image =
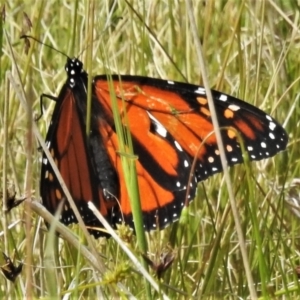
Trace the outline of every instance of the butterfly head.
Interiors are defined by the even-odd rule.
[[[71,88],[75,87],[76,83],[76,79],[84,73],[85,73],[84,69],[83,68],[83,64],[79,59],[75,58],[68,58],[65,67],[65,69],[67,73],[68,78],[68,82]]]

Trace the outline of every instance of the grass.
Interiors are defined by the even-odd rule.
[[[230,176],[238,209],[256,295],[262,299],[275,298],[294,299],[299,293],[298,277],[295,270],[299,265],[299,217],[292,213],[285,199],[299,200],[299,186],[289,187],[299,175],[299,107],[298,100],[300,72],[299,65],[299,7],[294,0],[268,1],[194,1],[193,9],[211,87],[243,99],[269,113],[285,126],[290,138],[287,150],[268,160],[236,166],[230,169]],[[71,56],[79,56],[85,63],[89,74],[102,74],[108,69],[113,73],[140,75],[203,84],[184,1],[95,1],[93,10],[88,5],[88,1],[65,2],[49,1],[21,1],[15,0],[6,5],[6,19],[1,32],[2,52],[0,69],[1,105],[0,134],[3,141],[7,127],[7,144],[0,148],[1,156],[1,171],[4,191],[7,183],[14,184],[18,197],[25,194],[30,195],[32,200],[39,200],[40,152],[35,138],[31,139],[30,114],[39,115],[39,97],[43,93],[57,96],[66,78],[64,69],[65,57],[57,52],[32,42],[27,56],[24,50],[24,42],[19,40],[21,32],[30,34]],[[136,266],[113,239],[92,240],[93,246],[84,247],[85,239],[57,239],[52,231],[48,234],[41,217],[51,219],[43,210],[23,203],[6,215],[2,214],[2,251],[14,259],[14,263],[24,262],[23,270],[13,283],[0,276],[0,296],[10,298],[37,297],[44,298],[59,298],[68,294],[73,298],[126,298],[132,295],[138,298],[162,298],[164,293],[171,298],[229,298],[247,298],[250,294],[235,225],[228,199],[228,192],[222,173],[199,184],[198,195],[187,211],[187,224],[176,223],[161,232],[153,232],[148,236],[149,258],[154,260],[165,252],[175,256],[175,260],[159,280],[150,269],[161,291],[157,293],[151,284],[150,290],[141,278]],[[20,70],[22,80],[30,110],[26,112],[20,103],[16,88],[5,80],[7,71],[11,72],[13,79],[17,81],[16,67]],[[135,236],[121,227],[118,231],[125,245],[140,259],[140,253]],[[46,135],[54,105],[50,100],[46,105],[43,117],[37,124],[42,136]],[[30,33],[22,11],[27,13],[33,25]],[[16,66],[9,49],[9,42],[16,58]],[[91,15],[93,16],[93,40],[90,29]],[[4,229],[15,221],[20,221],[9,230]],[[78,233],[78,226],[70,226],[74,233]],[[8,105],[6,122],[4,106]],[[67,232],[63,236],[73,237]],[[90,55],[92,62],[85,58]]]

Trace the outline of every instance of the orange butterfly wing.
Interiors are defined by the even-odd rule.
[[[124,100],[135,152],[138,156],[137,167],[138,179],[142,211],[146,220],[146,229],[154,229],[157,218],[161,228],[179,217],[178,209],[184,205],[192,158],[197,157],[196,173],[197,181],[203,180],[215,173],[222,171],[215,135],[213,133],[213,127],[204,90],[192,85],[180,83],[172,83],[168,85],[166,81],[135,76],[113,76],[113,85],[118,101],[120,116],[124,118],[122,99]],[[285,148],[287,141],[287,135],[280,125],[273,119],[258,109],[242,101],[213,90],[214,100],[220,100],[216,104],[220,125],[227,128],[221,131],[228,159],[229,165],[240,163],[243,159],[241,149],[234,129],[240,133],[250,154],[250,159],[257,160],[272,156],[281,149]],[[121,189],[120,200],[122,213],[126,216],[131,215],[131,210],[119,157],[116,153],[118,146],[115,132],[109,134],[107,146],[110,155],[120,177]],[[108,83],[105,76],[97,76],[94,80],[96,98],[101,104],[106,114],[112,117],[111,102]],[[189,199],[193,199],[195,192],[194,180],[190,190]],[[160,172],[149,172],[154,165]],[[101,136],[106,134],[102,129],[107,127],[100,125]],[[150,129],[154,123],[158,126],[156,130]],[[147,164],[145,156],[152,162]],[[263,149],[265,145],[269,145],[267,149]],[[205,143],[200,146],[206,137]],[[226,103],[229,97],[230,103]]]
[[[180,211],[184,203],[189,176],[189,169],[188,156],[183,152],[170,145],[170,141],[155,134],[150,130],[150,123],[146,112],[138,107],[132,107],[127,111],[127,115],[130,120],[130,129],[132,133],[134,148],[139,157],[136,163],[139,190],[140,194],[142,211],[144,215],[144,223],[147,230],[153,229],[158,223],[161,228],[167,223],[178,219]],[[121,210],[118,215],[118,222],[123,221],[123,214],[126,222],[132,225],[130,200],[128,195],[123,171],[121,161],[121,157],[118,153],[119,148],[117,136],[110,126],[102,119],[99,120],[99,129],[109,155],[119,176],[120,193],[118,198]],[[196,185],[195,180],[191,186],[192,196],[194,196]],[[173,209],[169,209],[168,206],[173,206]],[[181,171],[179,176],[178,170]],[[153,153],[157,154],[154,157]]]
[[[81,116],[72,90],[65,86],[57,99],[57,103],[53,115],[55,116],[52,120],[46,138],[46,142],[50,152],[72,197],[76,204],[86,225],[91,226],[100,226],[99,222],[87,207],[87,202],[92,200],[104,216],[108,215],[107,203],[103,197],[103,192],[99,185],[90,159],[88,150],[84,123]],[[49,211],[54,214],[60,202],[64,200],[64,205],[62,211],[61,220],[64,224],[68,224],[76,222],[75,216],[61,188],[50,164],[44,154],[43,160],[41,184],[40,188],[43,201]],[[86,101],[85,97],[82,101]]]

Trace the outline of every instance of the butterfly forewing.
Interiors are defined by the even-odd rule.
[[[213,174],[222,171],[216,139],[212,123],[206,95],[204,88],[189,84],[135,76],[121,76],[121,83],[118,76],[113,77],[115,84],[115,90],[119,92],[119,98],[125,98],[129,106],[137,106],[144,110],[148,111],[148,116],[153,116],[167,131],[189,156],[190,160],[197,156],[198,162],[196,169],[198,181],[204,180]],[[271,117],[252,105],[228,95],[216,91],[212,91],[225,149],[229,165],[234,165],[243,161],[242,149],[236,134],[240,135],[251,160],[260,160],[274,155],[285,148],[287,144],[287,135],[284,129]],[[95,81],[97,86],[107,90],[105,76],[98,76]],[[205,144],[202,143],[205,138]]]
[[[66,185],[71,194],[84,221],[87,226],[100,226],[100,222],[95,217],[91,210],[87,206],[87,201],[93,201],[105,217],[108,213],[106,208],[106,204],[103,199],[103,193],[101,189],[89,155],[85,129],[85,124],[82,119],[82,115],[76,101],[86,101],[86,99],[76,99],[72,91],[66,85],[58,98],[46,139],[46,143]],[[56,211],[60,202],[64,201],[61,217],[61,221],[67,225],[78,221],[77,220],[58,182],[58,180],[46,156],[44,154],[41,175],[41,194],[44,204],[49,211],[54,214]],[[101,235],[99,231],[93,231],[94,236]]]

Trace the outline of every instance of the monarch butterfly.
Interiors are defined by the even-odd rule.
[[[213,131],[213,127],[204,87],[190,84],[138,76],[114,75],[111,77],[122,119],[124,115],[123,99],[131,133],[134,151],[138,158],[136,162],[137,175],[145,230],[150,231],[158,226],[161,230],[168,224],[178,219],[185,201],[193,157],[197,158],[193,178],[190,182],[188,199],[192,200],[195,195],[197,182],[202,181],[215,174],[222,171],[215,135],[210,135],[200,147],[204,139]],[[92,90],[92,109],[91,128],[88,139],[86,135],[87,85],[88,75],[84,70],[82,62],[75,58],[68,58],[65,67],[67,79],[58,96],[46,138],[46,144],[76,204],[84,222],[89,228],[102,226],[87,206],[87,202],[91,200],[112,225],[124,221],[133,227],[131,208],[121,165],[121,159],[118,153],[118,141],[113,117],[108,79],[106,75],[93,77]],[[243,162],[241,146],[238,141],[236,131],[238,131],[251,160],[259,160],[273,156],[278,152],[285,149],[288,141],[287,133],[273,118],[254,106],[233,97],[217,91],[212,92],[220,126],[228,128],[221,131],[229,166]],[[44,153],[41,174],[40,191],[44,206],[52,213],[56,212],[58,205],[65,197],[51,166]],[[78,221],[66,200],[59,220],[67,225]],[[96,238],[102,235],[101,231],[88,229]]]

